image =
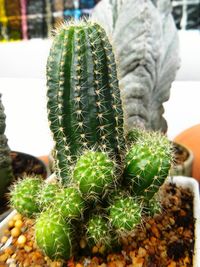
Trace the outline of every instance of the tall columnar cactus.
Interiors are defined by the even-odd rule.
[[[48,117],[55,144],[57,174],[65,181],[69,175],[69,170],[77,156],[83,149],[94,147],[97,149],[105,150],[119,159],[123,153],[125,144],[123,134],[123,114],[118,83],[115,60],[111,45],[103,28],[93,22],[88,21],[82,22],[63,24],[58,30],[53,42],[47,64],[47,83],[48,89],[47,93],[48,99]]]
[[[3,198],[5,193],[7,192],[7,189],[11,182],[13,178],[13,174],[11,162],[10,150],[8,145],[7,143],[7,139],[4,133],[5,133],[6,124],[5,121],[6,117],[4,112],[4,108],[2,103],[1,100],[1,93],[0,95],[0,198]]]
[[[158,132],[143,132],[142,136],[138,137],[136,141],[131,147],[127,154],[125,159],[126,163],[124,174],[125,178],[129,183],[134,194],[142,196],[147,199],[151,199],[155,193],[159,190],[160,186],[164,183],[165,180],[168,175],[173,159],[172,146],[171,142],[167,138],[167,137]]]

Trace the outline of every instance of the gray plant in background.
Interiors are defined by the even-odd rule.
[[[124,107],[126,114],[126,118],[125,122],[128,130],[136,126],[140,126],[148,129],[155,130],[167,131],[167,123],[163,116],[164,110],[163,103],[169,99],[171,85],[175,78],[176,72],[180,65],[179,55],[178,34],[171,12],[171,0],[103,0],[94,8],[92,16],[97,22],[101,23],[113,40],[113,44],[119,63],[120,84],[124,101]]]

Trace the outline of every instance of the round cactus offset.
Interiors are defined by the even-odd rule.
[[[36,177],[30,177],[28,176],[14,184],[10,192],[10,200],[11,206],[15,208],[18,212],[28,217],[32,217],[36,215],[39,211],[38,196],[39,191],[41,190],[42,180]]]
[[[57,212],[50,210],[46,210],[40,214],[36,221],[35,228],[35,237],[37,246],[50,258],[54,260],[61,259],[69,259],[72,255],[73,250],[72,246],[73,242],[73,231],[70,223],[65,220],[62,215]]]
[[[165,180],[168,175],[172,162],[173,158],[172,147],[171,142],[167,138],[167,137],[158,132],[147,132],[133,144],[127,154],[125,159],[126,163],[124,175],[126,180],[130,183],[132,190],[136,195],[140,195],[146,198],[150,199],[158,190]]]
[[[48,118],[50,122],[50,128],[52,132],[55,143],[55,149],[56,171],[63,182],[67,182],[70,175],[70,169],[79,154],[86,149],[95,148],[109,152],[118,159],[121,159],[124,152],[125,142],[123,134],[123,113],[117,76],[115,60],[111,45],[103,28],[91,21],[81,21],[74,24],[64,24],[58,30],[53,42],[47,65],[47,78],[48,92],[47,90],[48,101],[47,105],[48,111]]]
[[[61,189],[61,191],[57,193],[54,200],[53,205],[63,217],[68,218],[77,218],[81,216],[82,215],[85,208],[85,203],[83,199],[79,190],[75,188],[71,187],[67,188],[65,188]]]
[[[39,205],[41,210],[46,209],[54,202],[55,197],[57,193],[61,190],[59,185],[55,183],[44,183],[42,186],[40,191],[38,195],[38,199]]]
[[[106,247],[108,247],[111,245],[112,239],[111,232],[111,228],[108,221],[103,217],[100,215],[93,215],[90,219],[87,225],[87,236],[89,245],[93,246],[96,245],[102,245]]]
[[[97,196],[101,195],[106,192],[106,191],[114,182],[114,167],[115,165],[113,161],[109,159],[108,155],[107,154],[103,152],[93,151],[86,151],[79,159],[76,164],[74,169],[73,176],[73,180],[78,183],[79,188],[82,193],[89,197]]]
[[[117,231],[118,233],[122,234],[126,234],[134,230],[136,226],[137,226],[141,223],[142,209],[139,203],[132,197],[122,197],[124,198],[120,198],[113,203],[109,208],[109,218],[113,226]]]

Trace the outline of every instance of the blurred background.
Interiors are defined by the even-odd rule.
[[[52,141],[47,119],[46,106],[46,80],[45,76],[46,68],[46,62],[52,40],[50,39],[52,29],[62,21],[72,17],[76,19],[90,15],[98,0],[0,0],[0,91],[5,109],[7,126],[6,133],[11,149],[24,152],[30,153],[37,156],[47,155],[51,149],[52,145]],[[179,133],[192,126],[200,123],[200,105],[199,105],[200,93],[200,0],[172,0],[172,13],[179,34],[181,66],[172,85],[170,99],[164,104],[165,110],[164,115],[168,124],[168,135],[170,139],[175,138]]]
[[[92,8],[101,0],[28,0],[0,0],[0,41],[25,40],[35,38],[45,38],[49,37],[52,28],[54,28],[60,21],[65,20],[71,17],[78,19],[84,16],[88,16],[91,12]],[[199,29],[200,25],[200,4],[199,0],[172,0],[173,11],[172,12],[178,29],[184,29],[188,30],[195,29]]]

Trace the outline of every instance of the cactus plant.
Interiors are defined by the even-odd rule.
[[[111,223],[115,228],[119,234],[126,234],[134,230],[137,225],[141,224],[142,218],[142,208],[135,198],[131,197],[132,196],[128,196],[126,197],[122,197],[114,201],[114,202],[109,208],[109,218],[111,222]]]
[[[92,18],[101,24],[112,37],[113,43],[119,63],[120,77],[119,81],[122,89],[123,101],[126,114],[125,124],[129,131],[134,127],[142,127],[156,131],[160,130],[163,132],[167,132],[167,122],[163,115],[164,111],[163,103],[169,99],[171,85],[175,78],[176,72],[180,66],[179,45],[178,34],[172,13],[172,5],[170,0],[101,0],[92,11]]]
[[[115,60],[111,45],[103,28],[91,21],[81,21],[74,23],[64,24],[58,29],[51,48],[47,64],[47,84],[48,88],[47,92],[48,100],[47,105],[48,113],[48,117],[55,142],[56,164],[56,171],[63,182],[68,181],[70,169],[77,155],[85,149],[94,147],[98,149],[107,151],[120,160],[125,146],[123,134],[123,113],[117,76]]]
[[[4,111],[4,107],[1,101],[1,93],[0,96],[0,198],[4,199],[5,194],[8,190],[8,188],[13,179],[12,162],[10,154],[10,149],[7,143],[7,139],[5,135],[5,131],[6,125],[5,121],[6,117]]]
[[[38,203],[38,194],[41,190],[42,180],[37,177],[36,177],[27,176],[22,179],[17,181],[11,188],[10,193],[10,202],[12,207],[14,208],[20,213],[25,216],[29,217],[33,217],[40,211]]]
[[[73,246],[72,248],[73,240],[73,230],[71,226],[71,223],[67,221],[63,218],[61,214],[53,210],[48,209],[40,214],[36,221],[35,228],[35,238],[37,246],[50,258],[54,260],[55,259],[67,259],[72,256]]]
[[[56,194],[61,190],[58,184],[56,183],[44,183],[41,187],[41,189],[39,193],[38,194],[38,202],[41,210],[47,209],[52,203],[52,201],[54,201]]]
[[[169,172],[173,158],[172,147],[171,142],[162,133],[156,132],[146,131],[131,147],[127,154],[125,159],[126,163],[124,174],[126,180],[130,183],[132,190],[136,195],[140,195],[148,199],[152,198],[153,196],[164,182]]]
[[[101,246],[110,247],[112,242],[112,234],[111,232],[112,230],[107,219],[106,219],[101,215],[93,215],[89,220],[87,224],[87,236],[89,244],[90,245],[92,246],[97,245]]]
[[[78,189],[71,187],[67,187],[69,188],[62,188],[55,196],[53,204],[59,213],[63,215],[62,216],[69,219],[73,218],[77,218],[81,216],[82,215],[85,208],[85,203]]]
[[[78,183],[79,188],[82,193],[87,197],[96,197],[100,196],[105,193],[114,182],[114,163],[108,156],[105,152],[93,151],[87,151],[78,159],[73,172],[73,180]]]

